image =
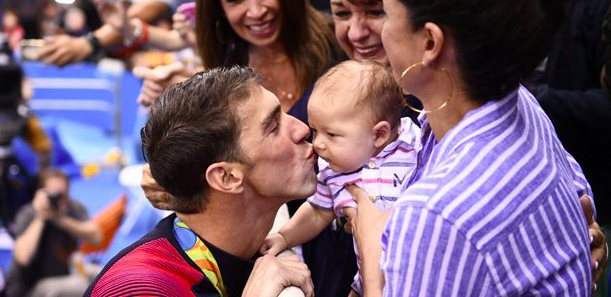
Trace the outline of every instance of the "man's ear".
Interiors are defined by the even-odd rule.
[[[380,121],[373,127],[374,139],[374,146],[375,148],[379,148],[383,147],[391,136],[391,126],[389,122],[387,121]]]
[[[422,62],[424,66],[428,66],[433,63],[440,58],[442,50],[444,46],[445,40],[445,36],[443,30],[436,24],[431,22],[427,22],[424,26],[422,30],[424,30],[424,53]]]
[[[243,192],[243,180],[244,176],[242,167],[239,163],[231,162],[218,162],[220,163],[215,163],[209,166],[206,172],[206,180],[211,189],[221,192],[231,194],[239,194]]]

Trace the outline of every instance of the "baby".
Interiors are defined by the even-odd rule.
[[[351,195],[343,186],[350,184],[354,184],[365,190],[379,210],[388,210],[400,195],[403,183],[407,183],[416,164],[417,155],[415,145],[420,133],[419,128],[408,118],[401,119],[400,115],[404,105],[403,97],[390,72],[383,66],[372,62],[354,61],[346,61],[334,67],[318,80],[311,95],[308,107],[309,124],[313,133],[313,146],[319,157],[319,169],[317,191],[298,210],[288,223],[281,228],[278,233],[269,235],[261,248],[262,253],[277,254],[285,249],[307,242],[317,235],[336,218],[353,215],[356,205]],[[358,273],[352,286],[355,292],[362,296],[362,282]]]

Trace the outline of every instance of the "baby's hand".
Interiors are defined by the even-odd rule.
[[[269,254],[275,256],[286,249],[288,244],[285,239],[281,234],[277,233],[273,233],[268,235],[264,241],[259,251],[262,255]]]

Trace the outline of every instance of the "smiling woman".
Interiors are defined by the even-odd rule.
[[[331,6],[335,28],[335,34],[338,41],[343,50],[351,59],[362,60],[371,60],[383,64],[388,64],[388,60],[382,43],[380,34],[384,23],[385,15],[382,5],[382,1],[378,0],[331,0]]]
[[[280,99],[283,110],[288,111],[298,102],[300,97],[331,64],[339,51],[336,47],[329,22],[305,0],[197,0],[197,24],[198,46],[205,68],[233,65],[249,65],[261,73],[264,79],[264,86],[275,94]]]

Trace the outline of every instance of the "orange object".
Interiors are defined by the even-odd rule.
[[[99,227],[102,233],[102,242],[98,245],[83,244],[80,251],[86,254],[89,253],[100,252],[106,250],[110,244],[115,234],[119,227],[126,210],[127,204],[127,198],[126,194],[122,194],[113,202],[99,213],[94,216],[93,220]]]

